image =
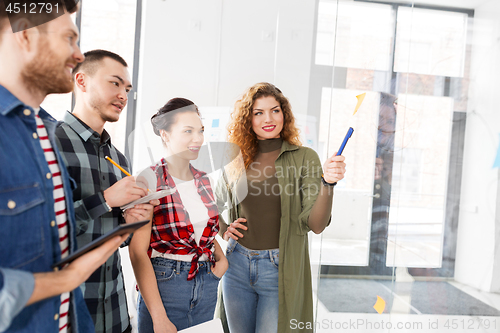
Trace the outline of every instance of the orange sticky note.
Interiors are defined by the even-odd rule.
[[[356,96],[356,97],[358,101],[354,111],[353,115],[356,114],[356,113],[361,105],[366,95],[366,93],[362,93],[362,94]]]
[[[386,303],[384,299],[377,295],[377,300],[374,306],[373,307],[379,314],[383,313],[385,309]]]

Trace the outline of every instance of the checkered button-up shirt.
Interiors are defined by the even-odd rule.
[[[209,178],[205,173],[196,169],[190,165],[190,169],[194,178],[194,183],[198,193],[208,211],[209,219],[198,244],[196,243],[194,230],[189,218],[189,214],[182,203],[180,195],[178,191],[160,199],[160,204],[154,208],[149,254],[151,256],[152,249],[162,253],[178,254],[182,255],[189,254],[194,254],[188,276],[188,280],[193,279],[198,271],[198,260],[203,254],[207,254],[210,262],[214,263],[214,258],[211,250],[215,237],[219,230],[218,217],[218,210],[214,198]],[[168,168],[166,160],[162,159],[159,163],[152,167],[157,176],[157,190],[162,190],[176,187],[172,178],[168,173]]]
[[[70,177],[76,181],[77,187],[73,192],[77,229],[77,237],[78,247],[84,246],[124,222],[120,208],[115,208],[109,212],[102,192],[124,177],[121,171],[106,160],[104,156],[109,156],[120,165],[128,170],[129,164],[125,156],[118,151],[111,143],[110,135],[104,130],[101,136],[69,112],[65,114],[64,123],[60,123],[57,128],[56,133],[58,147],[69,172]],[[119,251],[116,251],[101,267],[97,269],[81,287],[85,300],[95,324],[96,333],[102,332],[109,333],[122,333],[129,325],[129,320]]]

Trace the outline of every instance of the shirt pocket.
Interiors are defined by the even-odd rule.
[[[0,257],[0,266],[4,267],[17,268],[35,260],[44,254],[44,244],[43,223],[51,223],[48,221],[44,221],[44,205],[45,199],[38,183],[23,185],[18,187],[0,188],[0,225],[4,232],[0,233],[0,249],[2,253]]]

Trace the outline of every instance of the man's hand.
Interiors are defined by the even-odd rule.
[[[141,187],[136,184],[135,177],[130,176],[122,179],[118,181],[113,185],[104,191],[104,198],[107,204],[111,207],[119,207],[125,205],[146,195],[147,195],[147,190]]]
[[[129,236],[128,234],[122,236],[118,236],[108,241],[102,245],[76,259],[60,271],[53,272],[37,273],[34,274],[35,282],[34,290],[27,304],[29,305],[45,299],[59,295],[65,292],[71,291],[79,287],[85,281],[89,278],[91,274],[107,260]]]
[[[140,204],[136,205],[132,208],[127,209],[124,213],[124,216],[126,223],[132,223],[141,221],[146,220],[150,220],[152,216],[154,207],[160,204],[159,200],[152,200],[147,204]]]
[[[117,236],[95,249],[87,253],[76,259],[61,271],[68,271],[73,273],[76,287],[88,279],[93,272],[99,267],[103,265],[106,261],[118,248],[128,237],[129,233],[121,236]]]

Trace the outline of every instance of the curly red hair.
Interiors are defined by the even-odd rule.
[[[252,128],[253,106],[256,99],[263,97],[274,97],[280,105],[284,119],[283,128],[280,134],[281,138],[291,144],[299,146],[302,145],[298,129],[295,125],[295,118],[292,112],[291,106],[288,100],[277,87],[272,84],[265,82],[255,84],[249,88],[237,102],[231,115],[231,119],[228,125],[228,141],[236,144],[240,149],[242,154],[245,170],[253,162],[258,150],[258,140],[256,135]]]

